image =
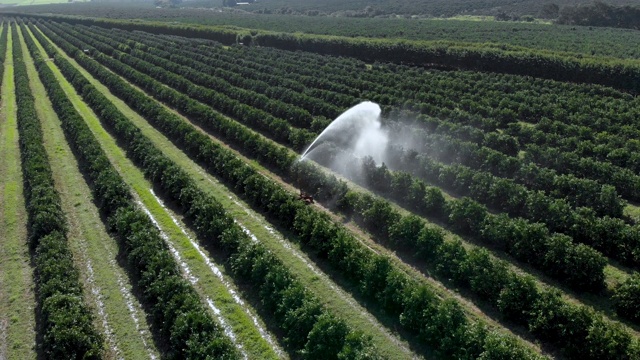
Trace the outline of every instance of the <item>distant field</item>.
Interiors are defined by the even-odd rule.
[[[10,9],[26,13],[45,13],[75,15],[119,19],[139,19],[210,25],[229,25],[253,29],[261,29],[282,32],[301,32],[313,34],[336,35],[354,37],[398,38],[414,40],[443,40],[482,43],[488,42],[521,46],[537,49],[572,52],[598,56],[608,56],[622,58],[640,58],[640,32],[632,30],[513,22],[479,21],[480,17],[457,17],[461,20],[361,18],[297,16],[223,12],[213,10],[191,9],[157,9],[149,3],[95,3],[91,2],[71,5],[44,5],[15,8]]]
[[[549,1],[527,0],[396,0],[355,0],[349,1],[335,0],[310,1],[306,0],[257,0],[253,4],[243,5],[239,8],[249,11],[273,13],[288,13],[331,14],[353,16],[370,16],[396,14],[407,15],[423,15],[437,17],[449,17],[457,15],[494,15],[501,11],[519,16],[526,15],[538,16],[546,3],[555,3],[561,7],[582,4],[592,4],[593,0],[561,0]],[[205,7],[220,6],[221,0],[185,0],[181,6]],[[604,2],[615,5],[631,5],[638,3],[633,0],[607,0]]]
[[[67,3],[70,1],[64,0],[0,0],[0,7],[3,6],[15,5],[18,6],[37,5],[54,4],[63,3]],[[80,2],[84,2],[84,0],[80,0]],[[77,0],[75,1],[78,2]]]
[[[583,4],[592,4],[593,0],[560,0],[550,1],[528,0],[478,0],[474,1],[464,0],[379,0],[375,1],[369,0],[356,0],[352,1],[334,0],[313,1],[303,0],[262,0],[246,6],[247,10],[252,11],[266,9],[271,11],[284,8],[302,12],[315,10],[328,13],[361,10],[368,6],[384,14],[420,14],[432,16],[452,16],[460,14],[471,15],[491,15],[501,11],[521,15],[537,15],[545,3],[554,3],[560,6]],[[628,0],[606,0],[605,2],[616,5],[636,4],[638,1]]]

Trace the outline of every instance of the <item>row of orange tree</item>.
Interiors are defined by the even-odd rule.
[[[572,314],[578,312],[591,319],[585,323],[577,324],[584,334],[593,332],[592,339],[595,339],[595,330],[603,326],[613,329],[617,327],[602,320],[601,316],[589,311],[586,307],[571,307],[561,299],[557,293],[550,292],[548,297],[543,295],[544,301],[536,302],[542,298],[539,296],[525,297],[535,302],[524,301],[531,311],[525,311],[526,315],[522,321],[532,326],[532,331],[539,336],[552,342],[560,338],[564,340],[563,346],[568,353],[576,355],[581,352],[580,347],[584,345],[584,339],[580,336],[574,338],[564,335],[561,329],[565,320],[570,321]],[[263,161],[271,158],[271,164],[290,164],[292,157],[289,153],[280,151],[277,146],[264,139],[257,136],[240,125],[211,111],[188,98],[184,98],[182,105],[177,107],[204,128],[211,130],[222,136],[227,141],[243,145],[244,149]],[[93,51],[92,54],[96,60],[106,65],[114,71],[125,76],[128,80],[138,84],[145,82],[147,90],[155,96],[161,96],[160,91],[153,90],[168,89],[160,84],[149,86],[153,81],[146,75],[137,73],[127,66],[112,58]],[[440,246],[436,245],[436,254],[438,261],[445,261],[445,259],[456,259],[455,261],[443,263],[442,269],[449,269],[453,266],[462,266],[473,259],[460,244],[456,245],[449,242],[443,242]],[[93,47],[74,38],[75,31],[68,27],[60,28],[56,25],[50,24],[42,27],[52,39],[62,46],[69,46],[68,51],[75,53],[77,58],[81,63],[85,63],[86,57],[76,52],[78,47],[72,46],[64,40],[48,29],[48,25],[63,37],[83,48],[93,49]],[[345,187],[328,178],[323,179],[323,175],[312,167],[308,168],[304,166],[294,171],[300,176],[299,183],[305,182],[310,185],[321,183],[326,184],[336,184],[336,189]],[[158,124],[157,126],[171,139],[177,144],[185,149],[186,153],[206,164],[208,157],[202,158],[196,148],[183,144],[180,139],[186,136],[180,131],[173,131],[177,127]],[[259,198],[252,198],[256,206],[264,206],[265,211],[276,219],[281,219],[278,214],[273,214],[276,208],[269,205],[276,199],[265,197],[263,192]],[[319,246],[330,260],[335,239],[330,241],[309,241],[308,245]],[[495,268],[489,267],[497,261],[489,257],[483,257],[484,260],[477,263],[481,268],[488,270],[490,274],[497,274],[501,267]],[[547,311],[555,312],[559,311],[564,313],[561,318],[548,319],[550,322],[543,326],[542,323],[532,324],[542,319],[543,313],[548,315]],[[368,214],[372,220],[380,214],[386,218],[390,216],[395,217],[392,212],[385,216],[385,212],[380,213],[376,210],[369,211],[355,207],[351,207],[364,215]],[[384,200],[377,200],[383,205],[372,207],[366,207],[366,209],[384,209]],[[347,199],[355,196],[343,192],[341,197]],[[521,278],[512,272],[507,272],[505,276]],[[109,88],[121,91],[120,86],[115,84]],[[539,290],[534,286],[531,290],[536,294]],[[287,208],[284,202],[280,204],[281,208]],[[392,221],[388,224],[396,223],[402,219],[398,217],[396,222]],[[483,280],[478,280],[475,284],[483,284]],[[329,234],[328,240],[333,239],[334,235]],[[154,122],[154,118],[148,117],[148,121]],[[135,107],[135,103],[131,101],[130,106]],[[91,69],[98,71],[94,64]],[[179,98],[179,93],[171,96]],[[594,349],[600,346],[593,343]],[[136,108],[144,112],[144,108]],[[348,205],[349,201],[341,203]],[[612,331],[618,334],[618,329]],[[387,278],[382,282],[391,280]],[[499,293],[505,292],[504,288]],[[370,222],[371,226],[376,222]],[[343,256],[342,259],[350,259]],[[552,336],[546,337],[552,332]],[[626,349],[621,353],[627,353]],[[225,175],[221,172],[220,177]],[[328,192],[332,191],[330,186]],[[629,344],[622,346],[626,348]],[[104,77],[100,79],[106,81]],[[437,234],[434,239],[438,239]],[[208,112],[207,116],[203,115]]]

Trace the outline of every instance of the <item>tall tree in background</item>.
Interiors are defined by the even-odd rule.
[[[558,23],[563,24],[575,25],[594,26],[611,27],[635,29],[640,29],[640,7],[628,6],[618,7],[601,2],[596,2],[592,5],[582,6],[566,6],[560,11],[560,15],[558,19]]]
[[[154,2],[156,6],[166,8],[168,7],[173,8],[178,7],[178,5],[183,1],[181,0],[155,0],[155,2]]]
[[[558,18],[559,14],[560,8],[557,4],[553,3],[547,3],[545,4],[544,4],[540,12],[540,17],[546,19],[554,19]]]

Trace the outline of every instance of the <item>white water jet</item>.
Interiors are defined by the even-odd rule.
[[[312,143],[301,156],[300,161],[302,161],[316,148],[326,143],[332,143],[360,158],[367,156],[372,157],[379,165],[384,159],[384,155],[388,140],[386,132],[382,130],[380,119],[381,110],[379,105],[369,101],[365,101],[347,110],[333,121],[327,127]]]

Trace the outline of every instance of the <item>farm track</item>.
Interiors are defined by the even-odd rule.
[[[44,145],[47,150],[57,190],[60,194],[62,208],[66,215],[69,226],[68,242],[76,263],[80,272],[86,296],[96,319],[96,327],[100,329],[105,339],[105,359],[155,358],[159,356],[153,344],[141,305],[135,301],[131,293],[131,285],[125,281],[126,273],[117,263],[116,255],[118,251],[115,241],[108,233],[102,221],[98,210],[91,200],[91,191],[79,170],[77,162],[66,140],[61,128],[61,124],[47,96],[46,90],[40,81],[33,62],[24,42],[20,40],[35,101],[36,109],[43,131]]]
[[[187,171],[192,178],[198,181],[201,188],[212,195],[225,206],[238,223],[265,245],[296,273],[315,294],[333,311],[359,330],[371,335],[383,354],[395,359],[402,358],[414,358],[418,356],[407,348],[406,344],[382,325],[363,308],[349,293],[333,283],[330,276],[324,273],[299,247],[295,242],[286,240],[287,235],[278,231],[260,214],[250,209],[250,206],[240,199],[228,188],[196,164],[183,152],[177,148],[163,135],[146,122],[143,118],[128,107],[122,100],[111,94],[109,90],[96,80],[58,47],[59,52],[69,61],[121,110],[157,146],[170,158]],[[204,270],[193,269],[193,273],[200,275]],[[217,143],[222,142],[212,137]],[[287,184],[280,179],[281,184]],[[180,219],[179,215],[173,215]],[[267,171],[263,169],[266,176]]]
[[[572,303],[581,304],[586,304],[595,307],[609,317],[616,318],[611,308],[610,300],[607,296],[579,293],[570,290],[561,283],[542,274],[528,265],[513,259],[510,255],[499,252],[494,252],[499,258],[504,259],[515,265],[510,267],[520,273],[530,273],[542,280],[538,283],[544,286],[549,285],[563,289],[564,292],[568,297]],[[629,270],[619,266],[610,261],[604,273],[607,277],[606,281],[611,287],[620,282],[625,280],[628,274]],[[483,247],[485,245],[467,237],[464,238],[469,248],[478,246]],[[429,268],[421,270],[423,274],[429,273]],[[274,179],[282,182],[281,177],[275,176]],[[289,189],[295,191],[293,187],[289,186]],[[403,210],[403,214],[409,213]],[[448,230],[449,236],[453,236]],[[438,227],[443,224],[437,223]],[[639,334],[635,332],[636,337]],[[635,325],[631,325],[636,329]],[[401,207],[396,208],[401,210]]]
[[[174,214],[168,209],[164,208],[153,192],[152,187],[144,178],[142,173],[126,156],[115,141],[102,126],[97,117],[83,101],[53,63],[48,63],[49,67],[53,70],[64,90],[71,100],[76,108],[80,112],[105,151],[109,159],[129,186],[133,189],[138,200],[156,220],[159,227],[167,236],[167,240],[171,246],[175,248],[184,261],[183,265],[187,267],[194,273],[198,274],[198,282],[194,285],[202,296],[211,300],[221,311],[223,316],[229,322],[240,342],[249,355],[260,358],[278,358],[276,352],[259,333],[245,311],[238,306],[225,286],[206,263],[205,259],[193,246],[187,235],[183,233],[181,225],[173,222]],[[44,51],[40,46],[41,53],[45,56]]]
[[[352,224],[350,229],[359,234],[359,240],[366,246],[375,252],[381,252],[394,258],[393,262],[401,267],[415,278],[421,281],[426,281],[437,288],[441,295],[447,297],[453,297],[460,301],[464,302],[467,312],[474,315],[472,316],[479,316],[487,320],[492,324],[498,327],[502,327],[504,325],[500,325],[492,320],[491,317],[487,317],[487,314],[483,314],[477,307],[467,300],[463,298],[458,294],[448,289],[439,282],[433,280],[423,273],[417,271],[396,258],[392,251],[390,251],[368,239],[362,239],[367,237],[362,231]],[[267,176],[272,177],[282,184],[288,189],[295,193],[295,188],[289,184],[285,182],[279,177],[268,172],[261,168],[261,172]],[[242,158],[253,166],[256,166],[256,161],[248,159],[243,156],[239,156]],[[211,135],[207,135],[213,140],[218,143],[222,143],[217,139]],[[517,330],[521,335],[528,336],[527,334],[523,334],[523,330]],[[334,219],[339,220],[339,218],[334,215]]]
[[[15,90],[12,54],[13,41],[9,32],[4,72],[2,82],[0,113],[0,359],[36,359],[35,328],[35,298],[33,286],[33,274],[27,241],[27,217],[23,194],[23,184],[16,118]],[[3,27],[8,28],[6,21]]]

